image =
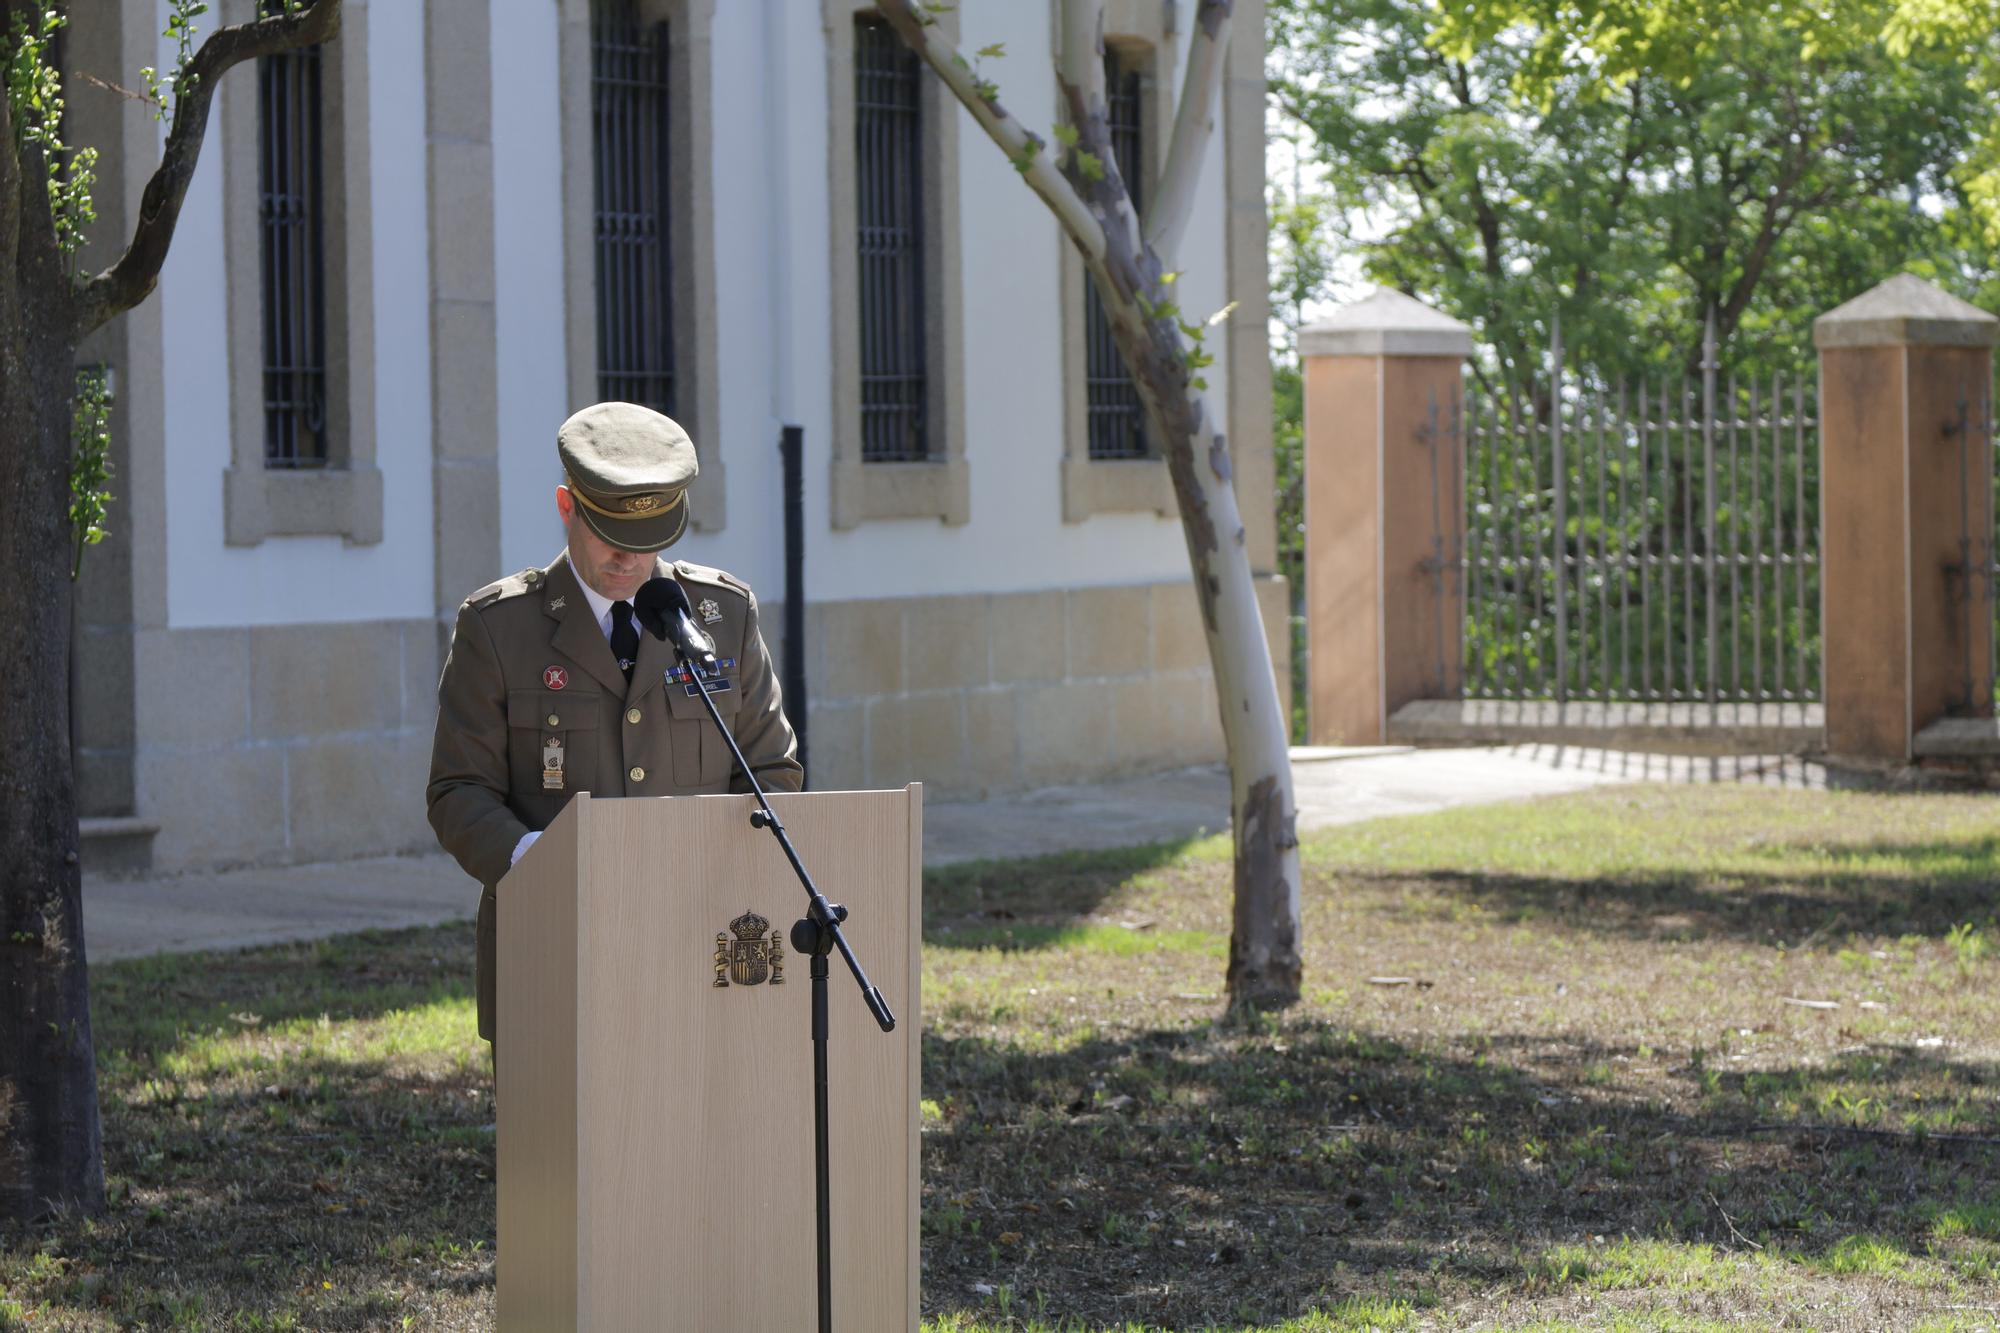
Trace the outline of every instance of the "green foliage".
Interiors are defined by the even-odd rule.
[[[71,152],[61,139],[64,104],[59,74],[48,57],[56,35],[66,22],[65,16],[51,4],[33,22],[16,12],[4,46],[6,90],[16,141],[10,148],[18,153],[25,149],[40,153],[46,166],[49,204],[58,246],[65,258],[73,258],[94,215],[92,193],[97,152],[91,147]]]
[[[1757,0],[1703,0],[1695,5],[1666,0],[1445,0],[1438,7],[1437,49],[1459,59],[1505,37],[1525,53],[1517,90],[1539,102],[1580,68],[1593,86],[1603,91],[1649,75],[1689,84],[1714,62],[1733,58],[1739,36],[1747,27],[1784,33],[1810,61],[1841,60],[1862,53],[1886,54],[1893,61],[1927,54],[1948,56],[1968,90],[1987,100],[1972,153],[1957,165],[1957,179],[1983,222],[1987,240],[2000,245],[2000,120],[1993,99],[2000,94],[2000,0],[1823,0],[1815,4],[1768,5]]]
[[[1307,742],[1307,663],[1304,615],[1304,527],[1303,382],[1296,362],[1276,364],[1273,368],[1273,440],[1276,472],[1277,544],[1278,571],[1286,580],[1290,600],[1289,641],[1292,694],[1290,738],[1295,745]]]
[[[1312,133],[1310,152],[1335,206],[1326,229],[1361,259],[1366,275],[1469,322],[1491,351],[1482,370],[1517,383],[1547,348],[1550,316],[1558,312],[1575,361],[1611,378],[1693,365],[1704,311],[1716,309],[1726,365],[1743,372],[1793,367],[1812,318],[1896,271],[1913,270],[1970,298],[1993,276],[1993,253],[1969,231],[1957,171],[1989,116],[1946,51],[1918,50],[1900,59],[1871,44],[1816,50],[1810,32],[1723,4],[1676,12],[1704,58],[1659,40],[1643,48],[1667,63],[1655,68],[1628,52],[1602,57],[1586,40],[1619,31],[1650,3],[1592,5],[1600,26],[1543,28],[1528,20],[1456,26],[1425,0],[1277,0],[1272,9],[1273,87],[1281,107]]]
[[[1305,636],[1303,382],[1293,349],[1304,303],[1323,289],[1332,272],[1332,250],[1321,241],[1333,213],[1331,197],[1296,180],[1288,187],[1274,180],[1269,191],[1269,256],[1273,319],[1282,336],[1273,365],[1273,435],[1277,521],[1278,572],[1286,579],[1290,598],[1289,637],[1292,689],[1290,736],[1295,745],[1308,740],[1307,644]]]
[[[177,58],[174,71],[163,83],[154,67],[143,67],[140,72],[155,108],[155,119],[164,119],[195,86],[198,78],[190,70],[194,49],[195,19],[208,11],[208,5],[202,0],[173,0],[173,6],[163,35],[176,40]],[[295,9],[298,0],[277,0],[285,14]],[[267,14],[274,8],[271,0],[259,7]]]
[[[101,368],[86,368],[78,372],[73,412],[69,518],[74,544],[71,578],[78,579],[85,546],[99,544],[107,534],[108,503],[113,497],[106,485],[111,475],[109,419],[112,401],[106,374]]]

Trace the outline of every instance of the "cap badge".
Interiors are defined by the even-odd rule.
[[[705,623],[716,623],[723,619],[722,612],[717,602],[711,598],[705,598],[700,601],[697,609]]]
[[[663,502],[659,495],[649,494],[643,494],[629,498],[626,502],[625,506],[626,512],[643,514],[651,512],[661,506]]]
[[[542,677],[545,687],[551,690],[560,690],[566,687],[567,681],[567,671],[559,666],[551,665],[546,668]]]

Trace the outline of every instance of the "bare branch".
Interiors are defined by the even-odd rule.
[[[137,91],[109,81],[87,71],[77,70],[76,77],[87,83],[120,96],[126,100],[142,103],[158,110],[164,110],[164,103],[158,98],[148,93]]]
[[[1101,259],[1107,249],[1103,227],[1058,168],[1042,139],[1024,126],[997,101],[981,96],[968,62],[934,25],[919,14],[914,0],[877,0],[877,9],[908,47],[917,52],[1020,171],[1030,188],[1048,204],[1064,228],[1088,258]]]
[[[1146,219],[1145,242],[1170,266],[1191,213],[1202,164],[1217,121],[1217,106],[1225,77],[1233,0],[1201,0],[1195,18],[1195,30],[1162,177]]]
[[[117,262],[82,286],[79,334],[86,334],[143,300],[153,289],[166,259],[185,195],[195,170],[206,131],[212,99],[221,76],[235,65],[330,40],[338,33],[341,0],[312,0],[298,11],[216,30],[198,49],[190,62],[188,87],[179,99],[160,164],[146,186],[131,243]]]
[[[1062,174],[1106,230],[1105,252],[1085,255],[1115,329],[1129,313],[1136,329],[1145,321],[1133,297],[1156,296],[1163,265],[1146,254],[1132,193],[1119,171],[1109,125],[1103,34],[1104,0],[1063,0],[1060,17],[1061,44],[1057,60],[1057,82],[1075,138]]]

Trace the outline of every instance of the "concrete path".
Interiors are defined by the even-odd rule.
[[[477,886],[445,856],[438,854],[131,880],[85,877],[85,934],[90,957],[101,960],[165,952],[244,947],[377,928],[397,928],[470,918],[477,906]],[[1740,781],[1801,787],[1826,786],[1826,770],[1795,758],[1663,756],[1539,746],[1504,749],[1441,750],[1300,748],[1293,755],[1302,831],[1386,816],[1563,793],[1614,783]],[[1058,788],[985,800],[931,804],[925,811],[927,865],[1063,851],[1112,848],[1226,830],[1229,817],[1229,784],[1223,769],[1211,767],[1083,787]]]

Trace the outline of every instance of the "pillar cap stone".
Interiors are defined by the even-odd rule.
[[[1436,311],[1409,296],[1389,288],[1379,288],[1370,296],[1349,304],[1300,331],[1299,348],[1301,357],[1342,356],[1415,356],[1465,358],[1473,351],[1473,336],[1468,325]]]
[[[1980,347],[2000,343],[2000,319],[1911,274],[1899,274],[1816,319],[1814,325],[1814,340],[1818,349],[1905,345]]]

